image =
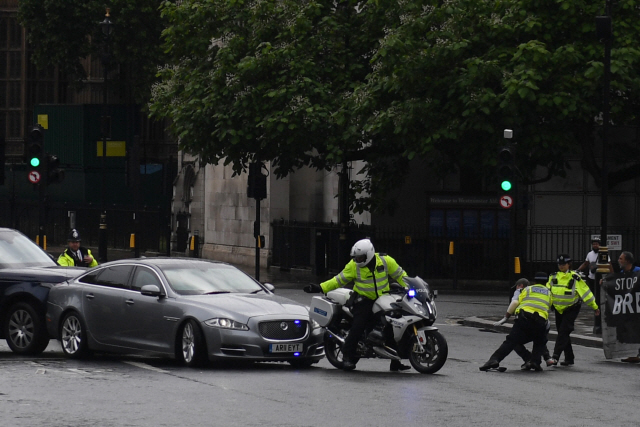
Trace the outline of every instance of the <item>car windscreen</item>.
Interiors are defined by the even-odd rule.
[[[32,241],[22,234],[12,230],[0,230],[0,268],[15,268],[38,267],[48,267],[55,266],[58,264],[45,252]]]
[[[209,263],[204,262],[202,263],[186,263],[182,265],[177,264],[160,266],[171,288],[177,293],[181,295],[194,295],[228,293],[252,293],[262,291],[265,289],[261,286],[249,276],[233,266]]]

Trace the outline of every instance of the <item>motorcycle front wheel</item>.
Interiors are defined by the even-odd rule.
[[[339,369],[344,369],[343,360],[342,345],[337,342],[336,340],[330,337],[330,333],[326,332],[324,338],[325,354],[329,362],[335,367]],[[351,362],[357,363],[360,358],[356,358]]]
[[[448,356],[448,345],[443,335],[437,331],[431,331],[426,333],[427,342],[422,347],[423,351],[418,344],[416,335],[412,337],[409,343],[409,360],[414,369],[421,373],[428,374],[432,374],[440,370],[445,363]]]

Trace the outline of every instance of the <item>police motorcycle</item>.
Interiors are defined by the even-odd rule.
[[[425,281],[419,277],[403,277],[408,289],[396,283],[391,283],[391,292],[377,298],[373,307],[374,316],[373,327],[367,329],[357,344],[355,362],[362,358],[379,358],[395,360],[408,359],[413,368],[421,373],[433,374],[443,367],[448,355],[447,341],[434,325],[437,314],[434,300],[436,296]],[[313,296],[310,306],[310,317],[325,328],[324,341],[326,357],[333,366],[343,370],[342,349],[351,326],[353,316],[349,308],[349,302],[355,292],[349,289],[339,288],[328,292],[325,296]]]

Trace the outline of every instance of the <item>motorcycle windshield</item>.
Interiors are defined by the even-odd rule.
[[[419,277],[411,278],[407,276],[404,280],[410,289],[415,289],[415,294],[414,298],[424,304],[430,301],[432,297],[430,288],[428,284],[424,280]]]

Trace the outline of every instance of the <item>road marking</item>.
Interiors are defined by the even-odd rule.
[[[164,373],[169,373],[169,371],[163,370],[144,363],[131,361],[124,361],[124,363],[128,364],[144,369],[150,370],[155,372]]]

